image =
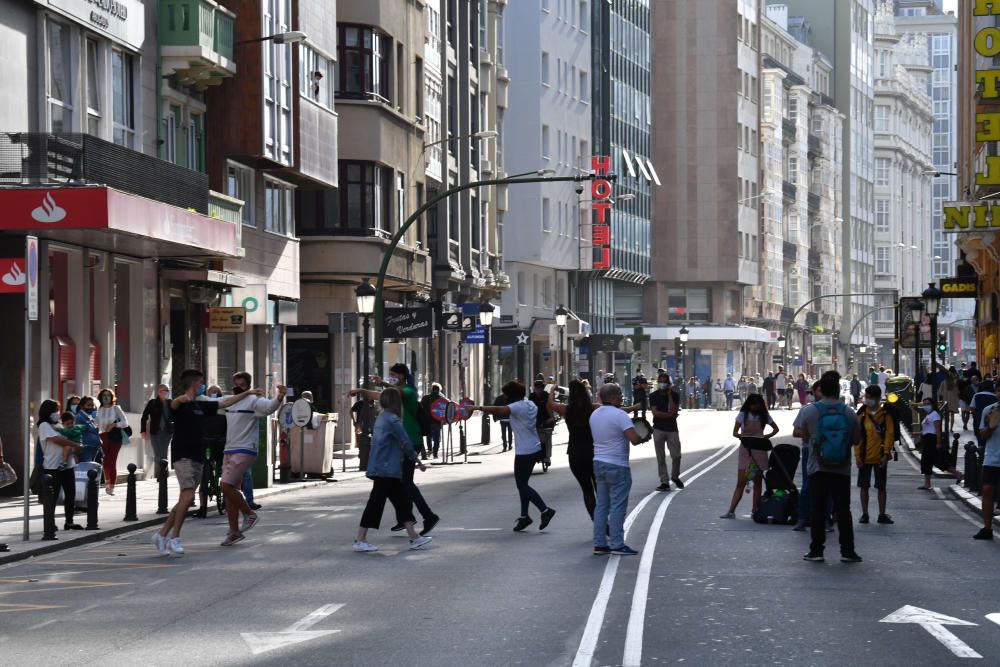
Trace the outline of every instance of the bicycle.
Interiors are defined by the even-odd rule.
[[[221,464],[215,456],[211,446],[205,446],[205,462],[202,469],[202,486],[208,498],[214,498],[219,515],[225,514],[225,498],[221,491],[220,484]]]

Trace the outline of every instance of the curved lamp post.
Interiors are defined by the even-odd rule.
[[[940,304],[944,294],[934,283],[929,283],[928,288],[923,291],[921,295],[924,301],[926,311],[930,318],[931,330],[931,358],[930,373],[932,378],[936,372],[937,360],[936,358],[937,354],[936,344],[938,339],[937,330],[937,323]],[[937,400],[938,383],[931,381],[933,398]]]
[[[561,303],[555,311],[555,321],[559,331],[559,372],[558,377],[562,386],[566,386],[565,341],[565,328],[567,324],[568,312]]]
[[[491,336],[491,328],[495,310],[494,306],[487,301],[480,304],[479,309],[479,320],[484,329],[484,375],[482,404],[490,405],[492,401]],[[481,444],[490,444],[490,416],[484,412],[482,416],[481,431]]]
[[[374,286],[370,284],[369,278],[365,277],[362,283],[355,288],[357,307],[357,312],[363,316],[363,388],[370,388],[370,357],[368,347],[369,342],[370,318],[375,308],[376,291]]]

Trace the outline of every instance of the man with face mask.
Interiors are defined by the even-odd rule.
[[[672,388],[669,373],[659,372],[657,378],[657,388],[647,397],[653,418],[653,439],[660,483],[656,491],[670,491],[670,481],[672,480],[679,490],[685,486],[680,478],[681,447],[677,422],[677,417],[680,405],[680,394]],[[668,473],[666,457],[668,451],[671,459],[671,469]]]
[[[858,469],[857,484],[860,490],[862,514],[858,523],[869,524],[868,505],[872,474],[874,473],[874,484],[878,494],[879,515],[876,521],[880,524],[890,524],[895,523],[886,512],[887,463],[891,459],[895,437],[894,422],[880,402],[882,392],[877,384],[866,387],[864,394],[864,404],[858,411],[861,438],[854,446],[854,453]]]

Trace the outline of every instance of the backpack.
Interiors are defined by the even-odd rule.
[[[434,395],[429,394],[424,396],[417,411],[417,419],[422,435],[427,437],[431,432],[431,423],[430,408],[432,403],[435,399]]]
[[[846,414],[846,406],[842,403],[832,406],[818,402],[814,404],[819,413],[817,434],[814,441],[818,449],[819,461],[822,466],[841,466],[850,464],[852,451],[850,439],[850,431]]]

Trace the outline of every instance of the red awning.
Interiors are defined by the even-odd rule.
[[[103,186],[56,186],[0,189],[0,230],[14,230],[33,233],[41,238],[144,258],[195,257],[223,257],[234,258],[238,256],[238,228],[236,224]]]

